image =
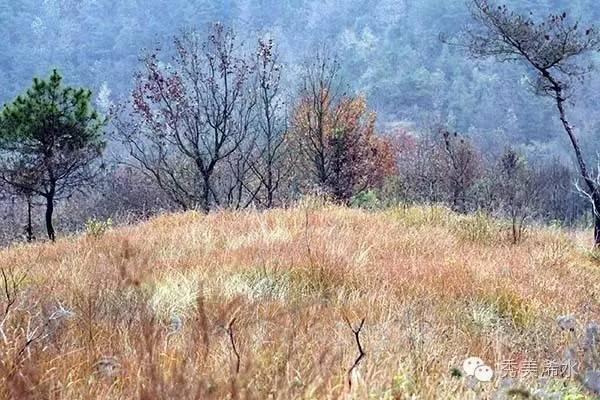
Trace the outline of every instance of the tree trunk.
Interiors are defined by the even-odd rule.
[[[273,206],[273,193],[272,188],[268,187],[267,190],[267,198],[266,207],[267,209],[271,209]]]
[[[595,246],[596,248],[600,248],[600,216],[596,213],[594,213],[594,232]]]
[[[271,209],[273,205],[273,178],[272,163],[270,159],[269,160],[267,164],[267,176],[266,183],[267,197],[267,201],[266,205],[267,209]],[[269,146],[269,150],[268,150],[270,153],[270,144]],[[269,157],[271,157],[270,154]]]
[[[32,219],[32,205],[31,196],[27,196],[27,207],[28,205],[27,213],[28,211],[27,220],[27,225],[26,230],[27,240],[28,242],[32,242],[34,238],[33,234]]]
[[[56,238],[55,237],[55,231],[53,225],[52,220],[54,209],[54,194],[50,194],[46,196],[47,203],[46,206],[45,218],[47,233],[50,240],[54,242]]]
[[[600,194],[594,194],[592,197],[593,207],[594,229],[594,241],[596,249],[600,249]]]
[[[203,177],[203,185],[202,200],[201,198],[202,204],[202,208],[205,213],[209,213],[210,209],[210,176],[206,175],[204,176]]]
[[[556,94],[555,98],[561,122],[570,140],[575,153],[581,176],[587,185],[591,199],[593,207],[595,232],[594,237],[594,244],[595,248],[600,248],[600,196],[598,184],[592,177],[590,177],[584,157],[572,127],[567,119],[564,107],[565,100],[562,93],[562,89],[555,81],[551,81],[554,85]]]

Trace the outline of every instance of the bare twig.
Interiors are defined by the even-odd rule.
[[[15,278],[14,272],[11,268],[8,271],[4,268],[0,268],[0,273],[2,280],[2,290],[6,299],[6,304],[4,308],[4,314],[0,320],[0,337],[6,345],[7,341],[7,338],[4,331],[4,325],[9,317],[9,313],[16,302],[19,289],[25,277],[25,275],[19,278]]]
[[[364,326],[366,318],[362,319],[358,327],[354,328],[352,324],[347,317],[343,317],[352,331],[354,335],[356,343],[359,353],[353,364],[349,369],[347,373],[349,386],[351,389],[352,383],[352,374],[366,354],[364,350],[360,341],[360,334]]]
[[[0,269],[0,274],[1,272],[3,282],[3,286],[7,303],[5,307],[4,314],[6,316],[10,310],[11,306],[15,303],[16,299],[11,293],[7,275],[5,269],[1,268],[3,269]]]
[[[232,348],[234,354],[236,359],[236,366],[235,370],[236,374],[238,374],[240,370],[240,355],[237,348],[234,336],[233,326],[236,321],[237,317],[234,317],[229,323],[226,330],[228,334]]]
[[[20,287],[25,278],[25,274],[18,278],[15,275],[13,270],[8,270],[8,271],[4,268],[0,268],[0,273],[2,280],[2,289],[4,293],[4,297],[6,298],[6,305],[4,308],[4,317],[6,317],[14,304],[15,304]]]
[[[33,343],[46,336],[47,336],[46,329],[50,323],[50,318],[41,326],[37,327],[30,332],[29,322],[27,327],[26,340],[17,355],[18,360],[29,348]]]

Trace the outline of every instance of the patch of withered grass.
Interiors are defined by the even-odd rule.
[[[19,281],[0,302],[0,398],[84,398],[313,399],[346,397],[400,399],[471,398],[475,395],[461,378],[452,375],[466,356],[477,355],[492,365],[509,355],[524,354],[540,359],[560,360],[570,339],[556,328],[556,316],[569,314],[587,322],[599,316],[600,285],[597,257],[586,251],[582,236],[552,229],[531,229],[523,241],[513,246],[502,223],[483,215],[460,216],[443,207],[405,207],[373,212],[338,207],[310,198],[288,210],[166,214],[136,226],[109,229],[99,235],[66,238],[54,244],[20,245],[0,252],[1,268]],[[366,356],[351,370],[360,352],[354,330],[365,319],[358,338]],[[477,387],[484,398],[497,390],[497,385]]]

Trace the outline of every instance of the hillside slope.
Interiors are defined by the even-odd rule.
[[[29,86],[34,76],[45,76],[58,67],[71,85],[91,87],[101,107],[127,96],[135,85],[131,78],[140,68],[139,58],[144,49],[167,48],[180,29],[192,26],[203,28],[211,22],[221,21],[236,28],[239,37],[249,46],[254,46],[259,33],[270,32],[281,51],[284,79],[293,82],[299,66],[314,54],[314,49],[325,46],[338,55],[352,90],[363,92],[377,112],[381,123],[410,122],[420,129],[431,129],[432,120],[447,124],[453,129],[496,143],[496,138],[503,137],[500,148],[506,143],[544,146],[537,151],[564,154],[563,132],[551,106],[543,106],[530,94],[521,69],[496,66],[491,63],[475,63],[452,46],[445,46],[439,39],[440,34],[451,35],[469,23],[469,10],[464,0],[172,0],[22,0],[0,2],[0,34],[7,39],[0,43],[0,103],[9,102]],[[599,20],[600,8],[595,0],[505,0],[497,2],[514,7],[527,16],[531,11],[538,18],[567,11],[574,21],[583,18],[582,25]],[[568,112],[582,139],[589,142],[591,158],[595,155],[598,126],[597,112],[598,74],[590,74],[582,92],[577,97],[577,106]],[[294,83],[287,87],[294,92],[298,85]]]
[[[0,258],[11,302],[0,300],[1,309],[9,308],[0,335],[0,398],[200,398],[308,399],[337,398],[350,394],[355,398],[454,398],[487,398],[509,386],[572,394],[574,399],[584,399],[577,379],[542,379],[542,365],[549,360],[563,363],[566,350],[572,347],[579,363],[584,361],[577,345],[588,323],[600,316],[600,262],[585,249],[584,237],[550,229],[533,230],[519,246],[509,245],[503,225],[482,216],[461,217],[441,208],[410,208],[373,212],[306,204],[294,209],[265,212],[222,212],[206,216],[194,213],[161,216],[141,225],[111,230],[98,237],[86,236],[63,239],[56,243],[16,247],[2,251]],[[538,362],[539,372],[517,377],[511,384],[497,376],[493,382],[473,385],[459,375],[463,358],[476,355],[495,368],[509,360]],[[358,336],[366,354],[351,374],[347,373],[359,353],[349,321],[355,328],[364,317],[365,323]],[[576,316],[575,332],[561,331],[556,317],[569,314]]]

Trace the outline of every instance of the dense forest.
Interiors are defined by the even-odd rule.
[[[378,113],[380,126],[401,125],[423,129],[441,123],[477,139],[489,149],[500,149],[504,142],[520,143],[532,154],[569,154],[563,149],[565,142],[551,109],[539,106],[538,100],[529,93],[523,71],[485,61],[473,61],[440,40],[440,34],[451,36],[469,22],[468,8],[463,0],[367,0],[310,0],[230,0],[226,1],[156,0],[25,0],[0,4],[0,29],[5,40],[0,44],[0,102],[8,102],[28,85],[32,76],[44,76],[56,66],[63,72],[69,83],[90,87],[100,102],[116,101],[129,93],[142,49],[168,45],[172,36],[185,27],[203,27],[217,20],[235,27],[239,37],[253,47],[256,35],[271,34],[282,53],[281,62],[287,65],[290,90],[294,88],[292,73],[320,47],[326,46],[339,56],[347,80],[352,88],[365,94],[371,107]],[[567,9],[571,15],[595,22],[600,16],[600,9],[594,1],[510,0],[517,10],[543,17],[552,11]],[[600,80],[596,78],[588,81],[573,117],[589,150],[599,128],[592,95],[598,91]]]

